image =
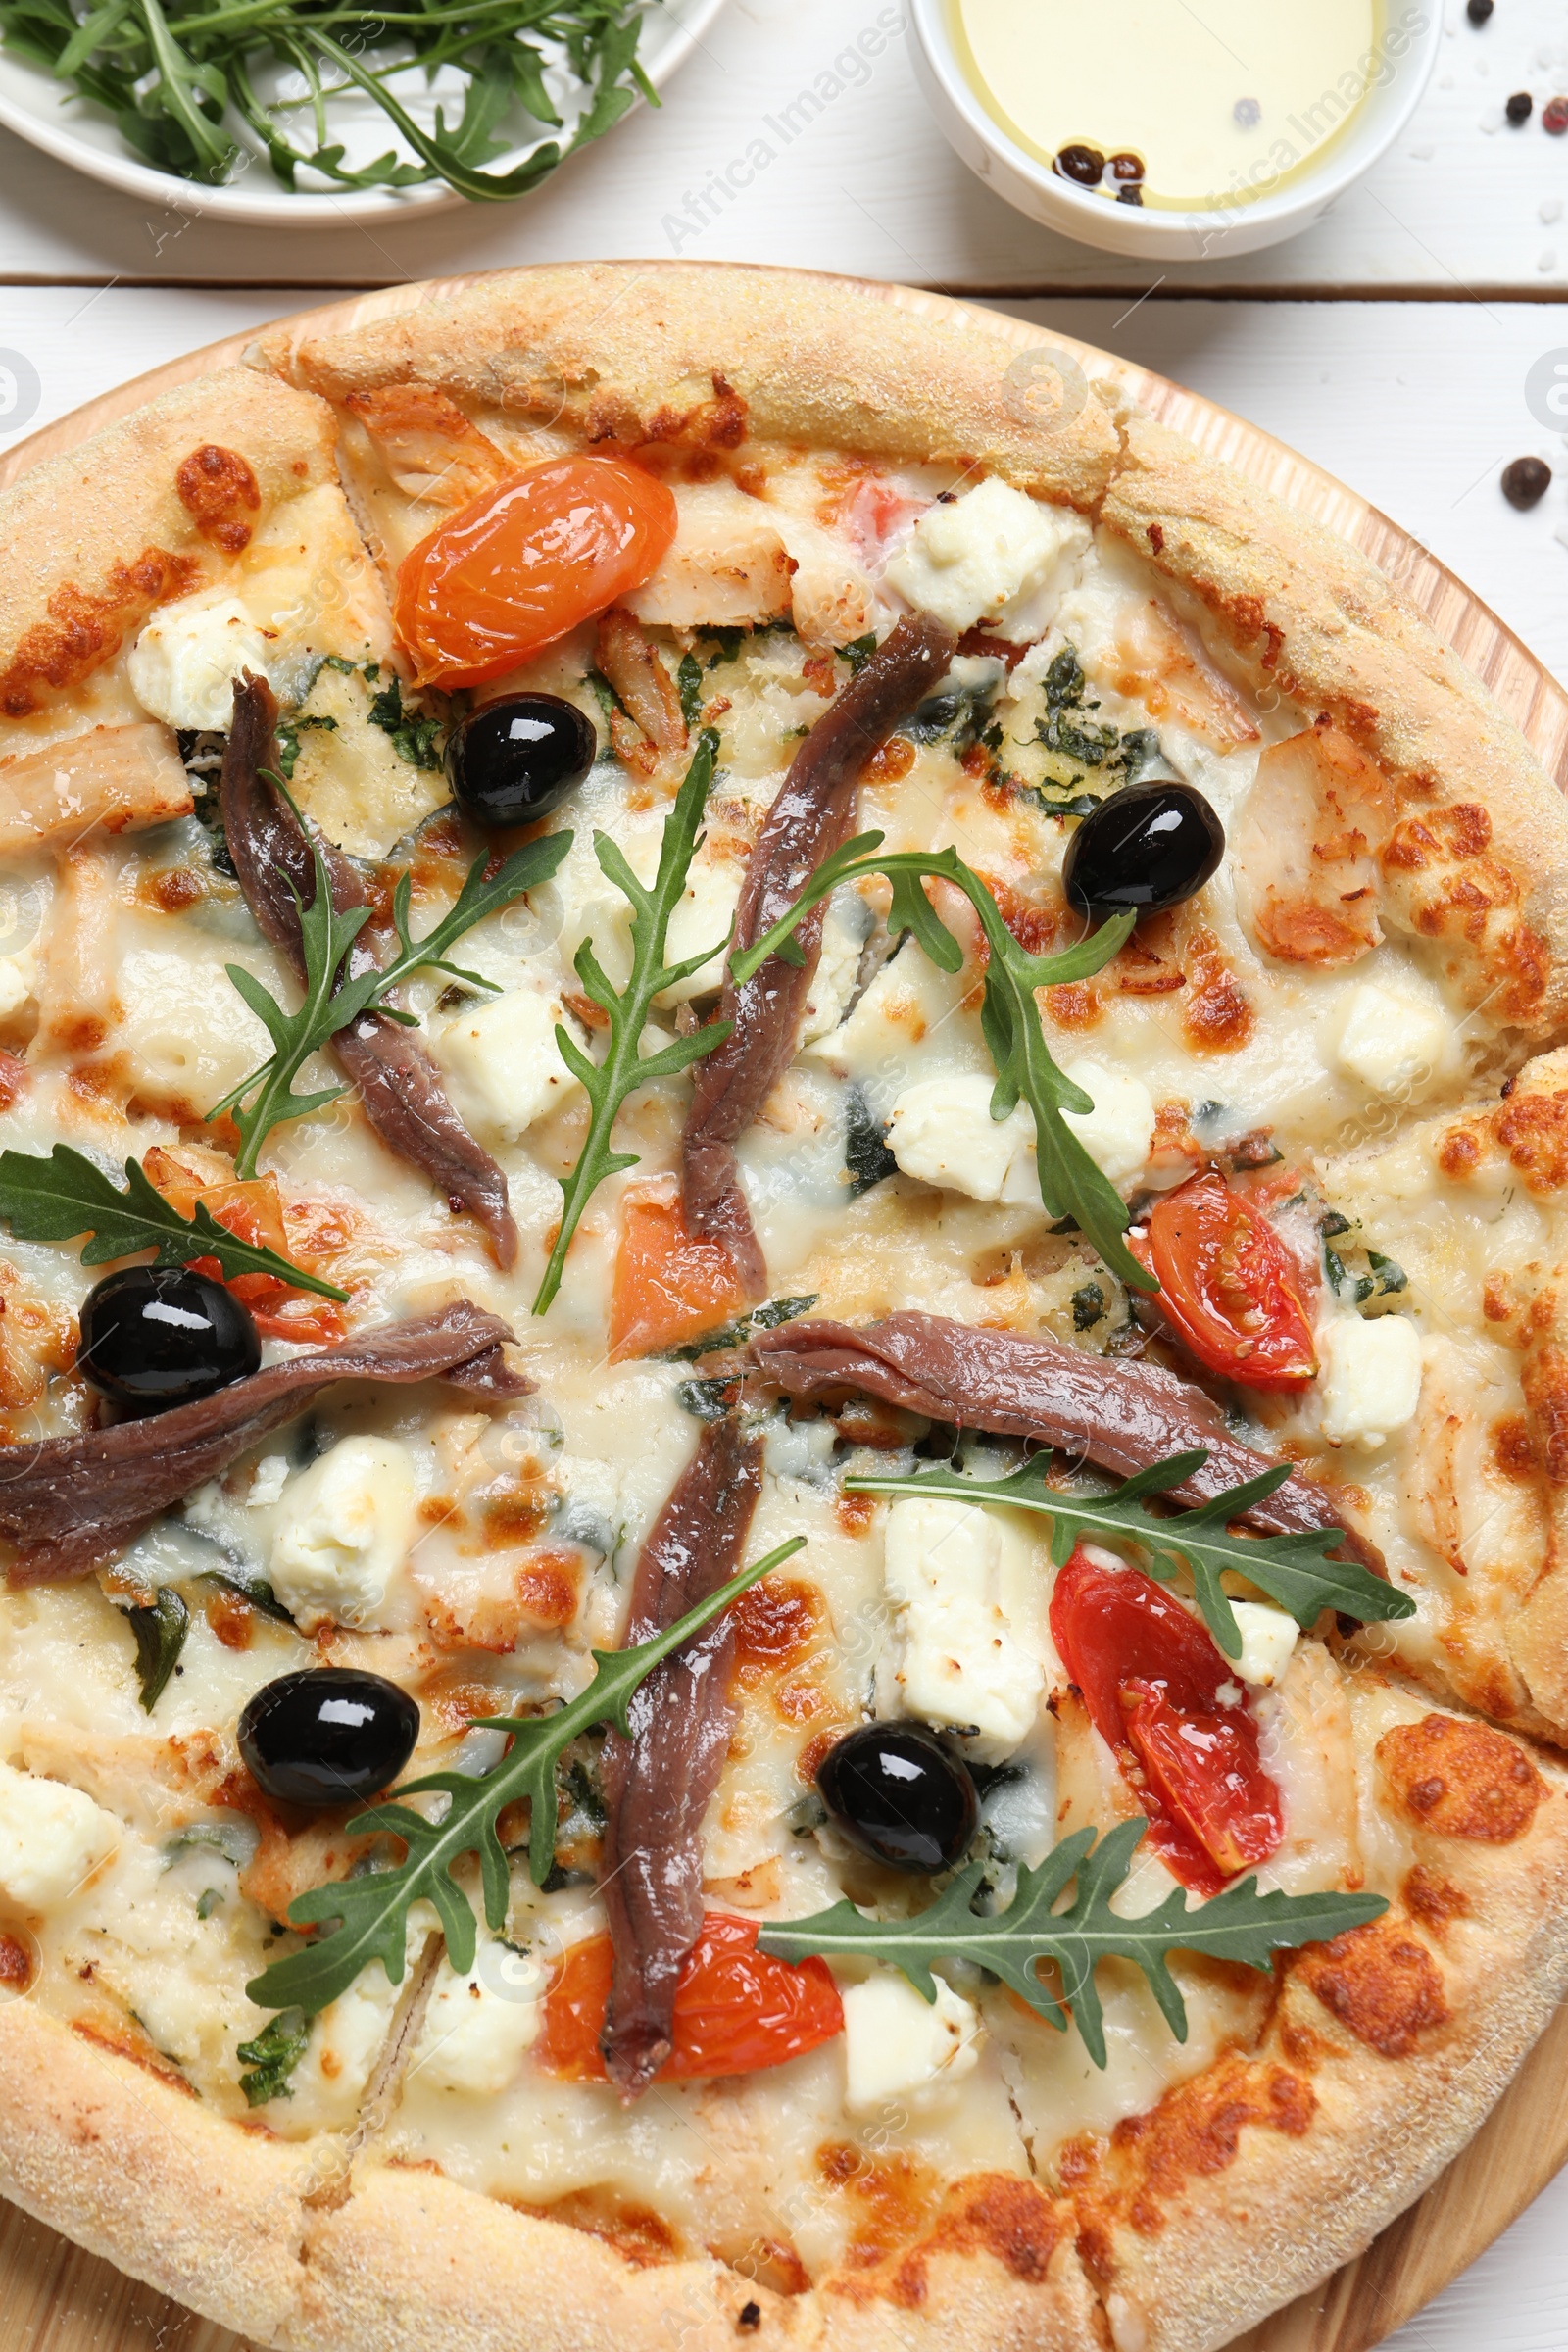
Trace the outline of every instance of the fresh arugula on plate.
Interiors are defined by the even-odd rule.
[[[660,103],[636,57],[645,12],[639,0],[444,0],[384,10],[308,0],[0,0],[0,40],[112,115],[135,154],[163,171],[211,185],[224,185],[250,159],[245,141],[255,142],[286,189],[305,168],[345,188],[400,188],[440,180],[473,201],[506,201],[533,189],[567,155],[605,133],[641,95]],[[394,148],[356,168],[330,133],[327,106],[347,88],[372,100],[417,160],[401,162]],[[415,121],[389,84],[413,66],[430,75],[449,66],[467,77],[456,122],[440,107],[429,130]],[[559,131],[565,125],[550,92],[573,86],[581,108],[570,138],[546,140],[508,172],[480,168],[519,141],[502,128],[511,115]],[[282,68],[298,93],[264,100],[257,81],[265,68]],[[301,115],[310,128],[301,135],[291,124]]]

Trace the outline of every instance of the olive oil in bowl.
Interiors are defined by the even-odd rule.
[[[978,99],[1000,128],[1029,156],[1103,203],[1196,214],[1243,207],[1318,168],[1345,139],[1372,89],[1394,71],[1385,38],[1383,0],[1204,0],[1200,11],[1174,0],[948,0],[952,46]]]

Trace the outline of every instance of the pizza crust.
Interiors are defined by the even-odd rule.
[[[1033,495],[1089,509],[1102,493],[1118,455],[1118,434],[1102,402],[1081,379],[1064,387],[1054,361],[1036,365],[1009,340],[979,331],[973,310],[883,289],[787,270],[665,263],[587,265],[497,271],[462,294],[343,336],[293,332],[259,339],[248,358],[333,401],[402,383],[432,384],[466,402],[603,441],[634,446],[655,440],[733,447],[741,436],[992,469]],[[1060,360],[1060,348],[1042,335],[1040,347]]]
[[[221,540],[223,482],[192,483],[190,497],[207,510],[207,532],[177,486],[180,466],[209,446],[243,462],[252,483],[235,472],[235,525],[249,534],[283,505],[334,477],[335,421],[327,406],[251,370],[236,368],[178,386],[71,452],[37,466],[0,497],[0,537],[9,557],[0,580],[0,682],[28,658],[28,636],[53,625],[75,636],[64,646],[64,667],[102,664],[157,603],[199,585],[233,554],[234,529]],[[25,734],[3,724],[42,706],[60,689],[48,678],[20,684],[10,703],[0,686],[0,757],[25,749]]]
[[[1568,1013],[1568,808],[1510,720],[1381,571],[1342,541],[1147,416],[1135,416],[1099,517],[1205,608],[1251,668],[1254,680],[1330,716],[1383,768],[1396,794],[1397,822],[1383,855],[1383,910],[1394,927],[1414,938],[1442,941],[1467,1003],[1487,1005],[1488,1027],[1545,1039]]]
[[[1104,2295],[1117,2352],[1210,2352],[1307,2289],[1360,2251],[1426,2188],[1479,2128],[1568,1989],[1568,1775],[1546,1765],[1550,1790],[1526,1837],[1499,1846],[1426,1831],[1415,1835],[1416,1871],[1406,1877],[1406,1901],[1356,1936],[1379,1939],[1339,1973],[1348,1989],[1334,2011],[1324,1999],[1343,1989],[1314,1948],[1288,1961],[1280,2005],[1255,2056],[1215,2088],[1200,2078],[1162,2100],[1147,2137],[1113,2149],[1103,2169],[1109,2192],[1100,2213],[1093,2181],[1085,2193],[1083,2246]],[[1425,1955],[1402,1983],[1391,1945]],[[1425,2024],[1427,1998],[1451,2014]],[[1291,2085],[1301,2084],[1312,2105],[1301,2130],[1301,2100]]]
[[[261,2342],[275,2341],[297,2300],[305,2197],[313,2182],[313,2151],[229,2124],[205,2111],[192,2095],[79,2034],[24,1997],[0,2006],[0,2194],[132,2276]]]

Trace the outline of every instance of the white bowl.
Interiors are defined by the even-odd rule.
[[[1065,179],[1010,137],[984,102],[964,69],[955,43],[949,0],[911,0],[917,75],[939,124],[959,157],[989,186],[1026,216],[1081,243],[1123,255],[1178,261],[1216,259],[1257,250],[1298,233],[1313,224],[1399,135],[1424,91],[1443,41],[1443,19],[1438,0],[1409,0],[1392,19],[1385,42],[1390,76],[1373,84],[1341,137],[1277,190],[1213,210],[1156,210],[1113,203]]]
[[[278,182],[260,154],[235,183],[212,188],[135,160],[110,115],[26,62],[0,49],[0,124],[78,171],[146,203],[222,221],[265,225],[334,226],[363,221],[389,222],[453,207],[466,200],[439,179],[404,190],[370,189],[291,193]],[[726,0],[648,0],[638,57],[650,80],[660,88],[683,62],[721,10]],[[402,160],[416,160],[372,100],[351,91],[327,105],[332,135],[343,140],[350,163],[361,166],[394,148]],[[449,122],[455,117],[454,93],[461,99],[462,77],[444,73],[428,92],[416,68],[396,94],[421,128],[432,128],[435,106],[443,103]],[[548,136],[567,137],[549,131],[481,167],[497,175],[514,168]],[[237,139],[254,147],[254,135],[231,122]]]

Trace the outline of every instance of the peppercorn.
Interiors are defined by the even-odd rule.
[[[1552,478],[1550,467],[1539,456],[1527,455],[1514,460],[1501,471],[1500,484],[1503,494],[1512,506],[1521,511],[1534,507],[1542,499]]]
[[[1494,0],[1467,0],[1466,14],[1470,23],[1477,26],[1485,24],[1490,19],[1494,11]]]
[[[1568,130],[1568,96],[1558,95],[1549,100],[1544,108],[1542,118],[1543,127],[1551,135],[1561,135]]]
[[[1508,96],[1504,111],[1508,122],[1515,125],[1523,124],[1529,118],[1533,109],[1533,98],[1529,91],[1520,91]]]
[[[1116,191],[1116,199],[1121,204],[1142,207],[1144,199],[1142,184],[1135,182],[1129,182],[1119,185]]]
[[[1112,178],[1118,182],[1141,182],[1145,175],[1145,168],[1142,158],[1130,151],[1122,151],[1109,158],[1109,169]]]
[[[1099,185],[1105,167],[1105,159],[1102,153],[1087,144],[1070,143],[1057,152],[1053,166],[1055,172],[1082,186],[1094,187]]]
[[[1261,120],[1261,106],[1256,97],[1240,98],[1234,105],[1233,116],[1237,123],[1244,128],[1254,127]]]

